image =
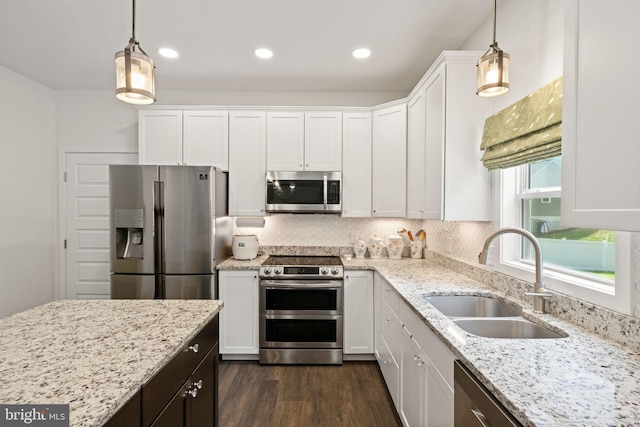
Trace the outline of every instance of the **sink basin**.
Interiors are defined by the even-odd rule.
[[[562,338],[567,336],[557,333],[523,318],[468,318],[464,319],[454,319],[453,321],[462,329],[472,334],[484,337],[493,338],[528,339]]]
[[[522,311],[520,308],[503,301],[494,298],[481,296],[474,296],[457,295],[453,296],[428,296],[424,299],[445,315],[449,317],[513,317],[522,315]]]

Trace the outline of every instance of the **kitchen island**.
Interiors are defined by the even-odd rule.
[[[167,365],[177,358],[193,339],[214,324],[217,338],[217,315],[223,305],[221,301],[209,300],[63,300],[50,303],[0,320],[0,404],[70,404],[70,426],[102,426]]]

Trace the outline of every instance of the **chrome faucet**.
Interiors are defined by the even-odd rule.
[[[528,239],[534,247],[535,253],[535,281],[533,285],[533,292],[528,292],[524,294],[533,297],[533,313],[545,313],[545,298],[551,297],[553,294],[546,290],[543,280],[543,272],[542,253],[540,243],[534,235],[528,231],[520,228],[507,227],[498,229],[486,239],[482,250],[479,256],[479,262],[486,266],[490,243],[496,238],[502,234],[511,233],[516,233]]]

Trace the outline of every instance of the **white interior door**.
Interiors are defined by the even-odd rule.
[[[109,183],[108,164],[138,164],[138,153],[64,152],[62,169],[66,175],[61,192],[61,202],[65,205],[61,212],[61,236],[65,249],[62,249],[61,298],[81,299],[98,298],[109,298],[110,288],[109,228]]]

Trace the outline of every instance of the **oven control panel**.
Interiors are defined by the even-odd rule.
[[[343,278],[343,266],[282,266],[262,265],[259,272],[260,277],[285,278],[289,277],[294,278],[298,278],[303,277],[312,279],[313,278],[321,278],[325,277],[330,278]]]

